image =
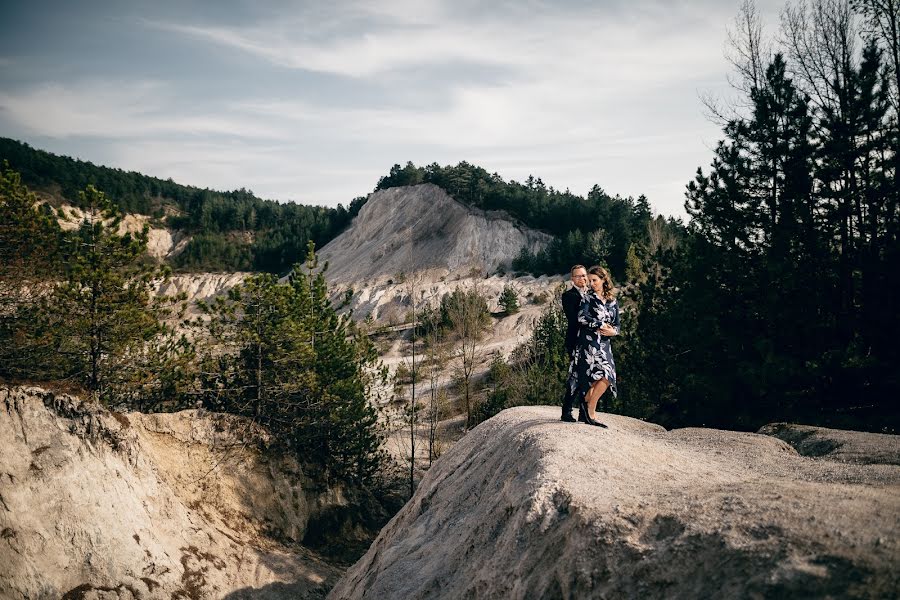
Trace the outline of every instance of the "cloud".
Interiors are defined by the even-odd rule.
[[[295,201],[307,204],[346,205],[354,198],[372,190],[379,176],[383,174],[380,165],[361,166],[352,162],[337,162],[317,151],[317,147],[305,147],[301,144],[247,144],[238,142],[224,143],[190,140],[176,144],[154,139],[111,143],[110,152],[115,158],[114,165],[164,178],[171,178],[179,183],[222,190],[244,188],[251,189],[257,196],[282,201]]]
[[[219,135],[232,137],[277,138],[284,136],[284,132],[274,125],[266,125],[225,112],[196,114],[184,106],[172,87],[160,81],[84,81],[73,84],[45,83],[23,90],[0,93],[0,110],[5,118],[33,134],[50,137],[71,137],[78,136],[120,138],[144,136]]]
[[[268,123],[277,123],[307,137],[319,135],[356,144],[420,145],[447,150],[508,149],[523,146],[564,150],[627,143],[628,138],[645,136],[657,127],[668,130],[674,126],[651,112],[675,98],[691,103],[699,117],[693,81],[706,80],[726,69],[720,52],[710,52],[708,40],[696,30],[710,25],[709,6],[697,9],[686,5],[647,5],[638,12],[589,10],[557,12],[538,3],[530,3],[527,10],[513,10],[470,18],[451,11],[446,3],[429,2],[421,9],[411,3],[356,3],[339,7],[346,20],[342,29],[331,31],[333,20],[318,13],[315,25],[325,22],[330,33],[319,37],[304,17],[283,16],[277,23],[266,22],[235,28],[157,23],[153,26],[238,50],[282,67],[326,73],[358,82],[359,93],[325,105],[301,93],[288,100],[265,97],[243,99],[233,109]],[[489,77],[474,80],[438,69],[455,63],[464,74],[477,65],[491,69]],[[370,86],[377,86],[383,101],[366,106]],[[368,28],[353,30],[352,23],[367,22]]]
[[[280,26],[272,28],[240,29],[156,23],[156,27],[245,52],[263,59],[277,66],[356,78],[374,77],[390,71],[436,63],[465,62],[492,64],[491,53],[486,54],[466,44],[454,33],[429,27],[408,31],[373,33],[366,32],[331,40],[317,42],[294,39]]]
[[[365,2],[360,0],[336,4],[287,2],[260,6],[257,16],[238,26],[188,18],[145,20],[135,36],[154,34],[211,45],[217,52],[195,54],[222,61],[221,74],[237,56],[243,69],[249,56],[261,79],[237,87],[214,82],[216,93],[198,97],[208,64],[191,66],[188,53],[184,70],[195,69],[198,86],[149,78],[134,64],[135,79],[40,81],[24,88],[0,91],[0,120],[35,135],[58,139],[86,136],[110,142],[106,163],[192,184],[220,188],[247,187],[266,197],[336,204],[367,192],[394,162],[451,163],[466,160],[519,181],[531,173],[553,186],[583,194],[594,184],[623,195],[649,194],[657,209],[682,215],[683,186],[697,167],[710,161],[709,143],[719,132],[703,119],[696,88],[724,79],[728,68],[720,52],[725,26],[735,8],[715,2],[569,3],[530,1],[503,4],[435,1]]]
[[[696,27],[709,22],[702,12],[681,6],[666,6],[680,12],[660,20],[655,12],[646,19],[636,19],[636,12],[612,16],[602,10],[552,11],[548,8],[526,11],[520,10],[474,17],[455,15],[441,2],[431,2],[424,9],[397,3],[366,8],[361,4],[338,5],[332,19],[318,14],[318,20],[309,20],[304,16],[281,15],[278,19],[236,27],[147,21],[149,26],[253,55],[277,66],[355,78],[374,78],[411,69],[421,76],[424,69],[438,65],[461,64],[507,69],[511,78],[545,77],[559,71],[591,78],[603,75],[613,86],[668,80],[679,73],[673,66],[693,65],[694,69],[720,62],[716,56],[710,61],[708,41],[696,35]],[[322,34],[321,22],[339,22],[335,14],[343,15],[343,27],[325,26]],[[679,17],[694,28],[671,26]]]

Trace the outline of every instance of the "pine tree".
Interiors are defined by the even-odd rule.
[[[498,302],[508,316],[517,313],[519,309],[518,295],[512,285],[508,284],[504,286],[504,287],[499,297]]]
[[[646,280],[647,276],[640,256],[641,252],[636,244],[630,244],[626,256],[626,264],[625,275],[628,282],[640,283]]]
[[[311,337],[315,359],[315,370],[320,382],[323,422],[308,424],[309,432],[320,434],[319,449],[328,457],[330,469],[337,475],[358,483],[370,482],[385,459],[381,451],[382,433],[374,404],[376,389],[386,381],[386,370],[379,367],[377,350],[368,338],[359,332],[349,315],[339,315],[330,301],[323,268],[319,267],[313,243],[309,242],[305,265],[295,265],[291,275],[291,285],[297,300],[294,313]]]
[[[371,481],[382,464],[381,431],[371,397],[376,379],[386,375],[377,366],[377,352],[365,336],[359,335],[349,317],[338,315],[329,299],[327,285],[310,242],[307,262],[294,267],[286,284],[267,274],[255,275],[210,304],[200,304],[206,317],[195,322],[204,338],[201,386],[207,408],[246,415],[270,430],[278,442],[304,462],[322,468],[325,476],[360,484]]]
[[[716,395],[744,408],[751,420],[763,415],[772,420],[786,413],[791,374],[810,356],[805,344],[812,334],[801,329],[804,323],[815,324],[804,313],[816,314],[819,296],[801,291],[821,285],[814,262],[817,245],[811,218],[815,212],[812,185],[812,122],[807,102],[787,75],[784,58],[776,54],[762,76],[749,91],[751,111],[747,118],[736,118],[725,127],[727,140],[719,143],[709,177],[700,172],[689,186],[687,208],[694,220],[691,225],[698,238],[691,246],[692,262],[682,265],[676,275],[682,296],[704,312],[695,322],[708,325],[708,331],[682,341],[690,349],[695,365],[704,365],[700,390],[707,390],[711,397],[694,396],[695,406],[682,402],[679,411],[690,419],[703,404],[709,418],[728,418],[707,408],[718,403]],[[730,380],[721,375],[730,371],[734,374]]]
[[[39,205],[36,197],[22,184],[20,175],[5,165],[0,176],[0,377],[31,378],[34,374],[34,366],[53,350],[45,343],[41,343],[34,334],[35,312],[41,298],[59,272],[59,249],[61,231],[51,212]]]
[[[161,360],[165,363],[169,358],[158,353],[163,349],[188,358],[191,347],[184,338],[175,334],[161,319],[170,315],[169,299],[151,297],[152,288],[169,274],[146,259],[147,228],[135,235],[117,233],[122,215],[107,197],[91,185],[79,195],[79,205],[86,210],[86,216],[78,229],[66,237],[63,249],[64,271],[62,281],[45,297],[40,317],[42,331],[53,341],[58,357],[56,368],[63,376],[78,381],[96,398],[110,404],[135,401],[135,390],[130,389],[132,382],[147,385],[147,380],[162,376],[172,376],[171,372],[155,371]]]

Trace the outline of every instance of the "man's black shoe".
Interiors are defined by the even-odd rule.
[[[560,420],[566,422],[576,422],[576,421],[575,417],[570,414],[566,415],[562,415]]]
[[[577,421],[583,423],[585,422],[584,413],[580,411],[578,416]]]

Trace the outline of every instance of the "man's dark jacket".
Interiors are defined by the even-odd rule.
[[[567,322],[567,331],[565,341],[565,346],[568,354],[571,357],[576,346],[577,336],[579,326],[578,319],[578,313],[582,299],[581,293],[574,286],[562,294],[562,303]],[[572,420],[572,412],[575,400],[567,383],[565,390],[562,406],[562,416],[563,420]],[[579,408],[579,414],[581,414],[581,408]]]
[[[564,312],[567,319],[568,326],[565,341],[565,346],[567,351],[570,355],[575,348],[579,324],[578,323],[578,313],[582,299],[581,292],[574,286],[562,294],[562,303]]]

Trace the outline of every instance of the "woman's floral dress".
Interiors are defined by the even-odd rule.
[[[593,383],[604,378],[608,379],[613,396],[617,396],[617,390],[615,365],[611,348],[610,337],[601,335],[597,331],[604,323],[612,325],[618,334],[620,327],[619,308],[616,299],[606,302],[590,290],[583,298],[578,315],[579,328],[574,358],[570,364],[568,384],[572,394],[578,401],[582,400]]]

